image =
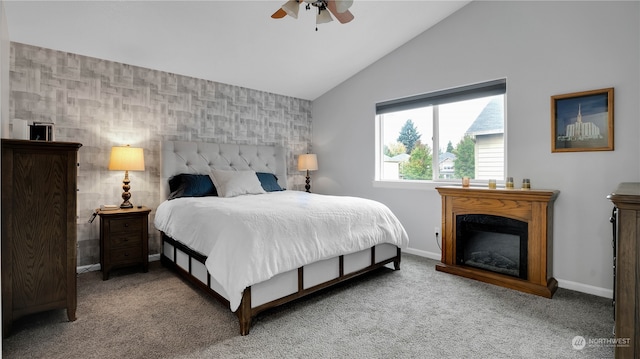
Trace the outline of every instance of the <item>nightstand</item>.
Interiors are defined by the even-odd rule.
[[[97,212],[100,217],[100,259],[101,269],[103,273],[103,280],[108,280],[111,269],[140,265],[145,273],[148,271],[148,215],[151,210],[145,206],[141,208],[123,209],[102,211]]]

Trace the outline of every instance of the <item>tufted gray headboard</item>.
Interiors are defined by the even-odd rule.
[[[287,188],[287,182],[286,151],[281,146],[255,145],[221,144],[202,142],[172,141],[162,141],[161,146],[161,169],[161,200],[164,201],[169,195],[168,181],[172,176],[183,173],[196,174],[208,174],[212,169],[227,170],[253,170],[257,172],[266,172],[277,175],[279,185],[283,188]]]

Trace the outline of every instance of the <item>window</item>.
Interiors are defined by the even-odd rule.
[[[506,79],[493,81],[383,102],[376,105],[376,180],[383,181],[457,181],[463,177],[468,177],[475,180],[504,179],[505,169],[505,105]]]

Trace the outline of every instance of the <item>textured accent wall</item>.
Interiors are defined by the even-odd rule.
[[[226,143],[281,145],[288,149],[289,189],[301,189],[304,185],[304,177],[296,169],[295,161],[297,154],[306,153],[311,143],[311,101],[305,100],[94,58],[12,42],[10,50],[10,119],[55,123],[55,140],[83,143],[79,152],[78,233],[78,265],[99,263],[99,220],[89,225],[88,221],[95,208],[103,204],[121,204],[122,181],[124,173],[106,170],[111,147],[115,145],[129,145],[144,148],[146,170],[142,172],[130,172],[132,203],[136,205],[146,205],[154,210],[161,202],[159,162],[160,142],[164,140],[181,140]],[[160,237],[153,225],[153,210],[150,217],[150,253],[160,253]]]

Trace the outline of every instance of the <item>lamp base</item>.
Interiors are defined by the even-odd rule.
[[[133,208],[133,205],[128,201],[131,197],[131,195],[129,191],[130,187],[129,182],[130,184],[130,181],[128,175],[128,171],[125,171],[125,176],[123,182],[123,187],[122,185],[123,190],[122,197],[124,201],[123,202],[120,206],[121,209],[126,209]]]
[[[128,209],[133,208],[133,205],[127,200],[128,201],[124,201],[120,206],[121,209]]]
[[[306,182],[305,188],[306,192],[310,193],[310,178],[307,174],[306,179],[305,184]]]

